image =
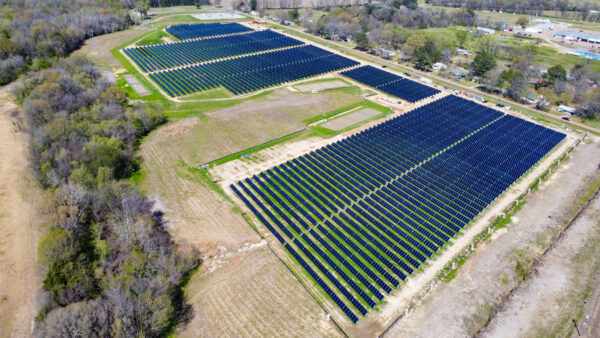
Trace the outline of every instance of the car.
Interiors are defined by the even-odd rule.
[[[387,68],[387,66],[386,65],[382,65],[382,68]]]
[[[496,106],[501,108],[504,107],[504,104],[499,103],[497,104],[496,105]]]
[[[568,117],[562,117],[560,118],[566,121],[570,121],[570,118]]]
[[[407,77],[411,77],[411,74],[406,72],[403,74],[407,76]]]

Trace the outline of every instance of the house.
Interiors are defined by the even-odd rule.
[[[446,69],[447,67],[446,65],[440,62],[436,62],[438,63],[433,64],[432,68],[435,70]]]
[[[458,48],[456,50],[457,54],[461,55],[470,56],[472,55],[472,53],[464,49]]]
[[[461,79],[467,77],[468,74],[465,72],[461,70],[457,69],[453,69],[449,71],[450,74],[458,79]]]
[[[496,31],[493,29],[482,27],[477,27],[476,32],[477,34],[486,35],[491,35],[495,34]]]
[[[573,115],[579,115],[579,112],[577,112],[576,108],[570,107],[562,104],[558,106],[558,111],[566,114]]]

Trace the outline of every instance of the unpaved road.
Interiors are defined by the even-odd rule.
[[[27,153],[27,138],[21,127],[17,118],[10,116],[17,108],[8,96],[6,88],[0,88],[0,95],[0,337],[26,337],[31,335],[35,315],[37,310],[36,297],[41,286],[36,269],[36,248],[38,239],[36,227],[34,221],[36,212],[32,200],[37,194],[32,192],[35,188],[30,174]]]
[[[577,293],[578,285],[582,281],[596,276],[593,266],[598,264],[598,246],[590,245],[591,241],[597,243],[600,239],[600,198],[596,198],[585,210],[576,221],[572,223],[555,245],[544,257],[537,267],[534,275],[526,280],[511,296],[501,309],[493,318],[488,327],[484,332],[484,336],[491,337],[509,337],[542,335],[546,333],[552,333],[558,336],[564,336],[568,330],[572,328],[571,319],[576,315],[576,311],[583,303],[578,304],[574,307],[569,306],[569,301],[565,297],[574,298]],[[593,258],[592,264],[587,264],[587,258]]]
[[[529,196],[525,205],[513,218],[512,224],[494,233],[492,241],[481,245],[459,270],[455,278],[449,282],[439,284],[411,314],[394,325],[388,333],[388,337],[459,337],[472,335],[483,323],[486,310],[491,305],[496,304],[503,295],[516,285],[516,276],[511,258],[517,250],[522,250],[531,256],[542,251],[538,243],[542,243],[550,238],[549,234],[558,229],[573,212],[573,201],[587,189],[587,177],[600,174],[598,168],[600,160],[600,143],[584,144],[571,154],[571,160],[562,166],[540,188]]]

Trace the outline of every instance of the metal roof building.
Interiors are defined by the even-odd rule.
[[[594,33],[577,32],[573,31],[565,30],[561,30],[556,32],[553,36],[555,37],[562,38],[568,38],[575,39],[586,42],[596,43],[600,43],[600,34]]]

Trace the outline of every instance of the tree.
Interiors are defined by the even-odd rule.
[[[441,52],[437,49],[432,41],[428,40],[424,45],[418,48],[416,52],[413,60],[416,68],[423,70],[429,70],[434,63],[438,62],[441,58]]]
[[[459,30],[455,32],[457,41],[459,46],[460,47],[462,48],[468,37],[468,32],[464,30]]]
[[[496,61],[493,55],[487,52],[478,52],[472,63],[472,71],[475,76],[482,76],[486,74],[489,70],[493,69],[496,65]]]
[[[422,34],[413,34],[408,38],[406,42],[403,46],[403,52],[412,59],[418,48],[423,47],[426,42],[426,37]]]
[[[362,50],[364,51],[369,49],[369,40],[367,34],[363,32],[359,32],[354,35],[354,39],[357,45],[357,49]]]
[[[584,117],[589,118],[600,118],[600,87],[598,87],[593,89],[591,93],[588,101],[583,107],[582,111]]]
[[[297,8],[295,8],[288,11],[288,13],[289,17],[291,21],[297,22],[299,18],[299,12]]]
[[[494,37],[489,35],[485,35],[481,37],[480,36],[478,43],[478,51],[485,52],[489,53],[493,55],[496,55],[498,48],[498,43]]]
[[[521,72],[514,72],[514,73],[510,82],[509,96],[514,100],[516,101],[520,101],[522,93],[527,86],[527,82],[524,76]]]
[[[546,75],[546,79],[553,84],[557,81],[566,81],[567,79],[567,73],[565,69],[561,64],[554,66],[549,68]]]
[[[251,10],[256,10],[257,8],[257,0],[250,0],[250,6]]]
[[[523,15],[524,16],[521,16],[517,19],[516,24],[521,26],[522,27],[526,27],[528,25],[529,21],[528,17]]]

